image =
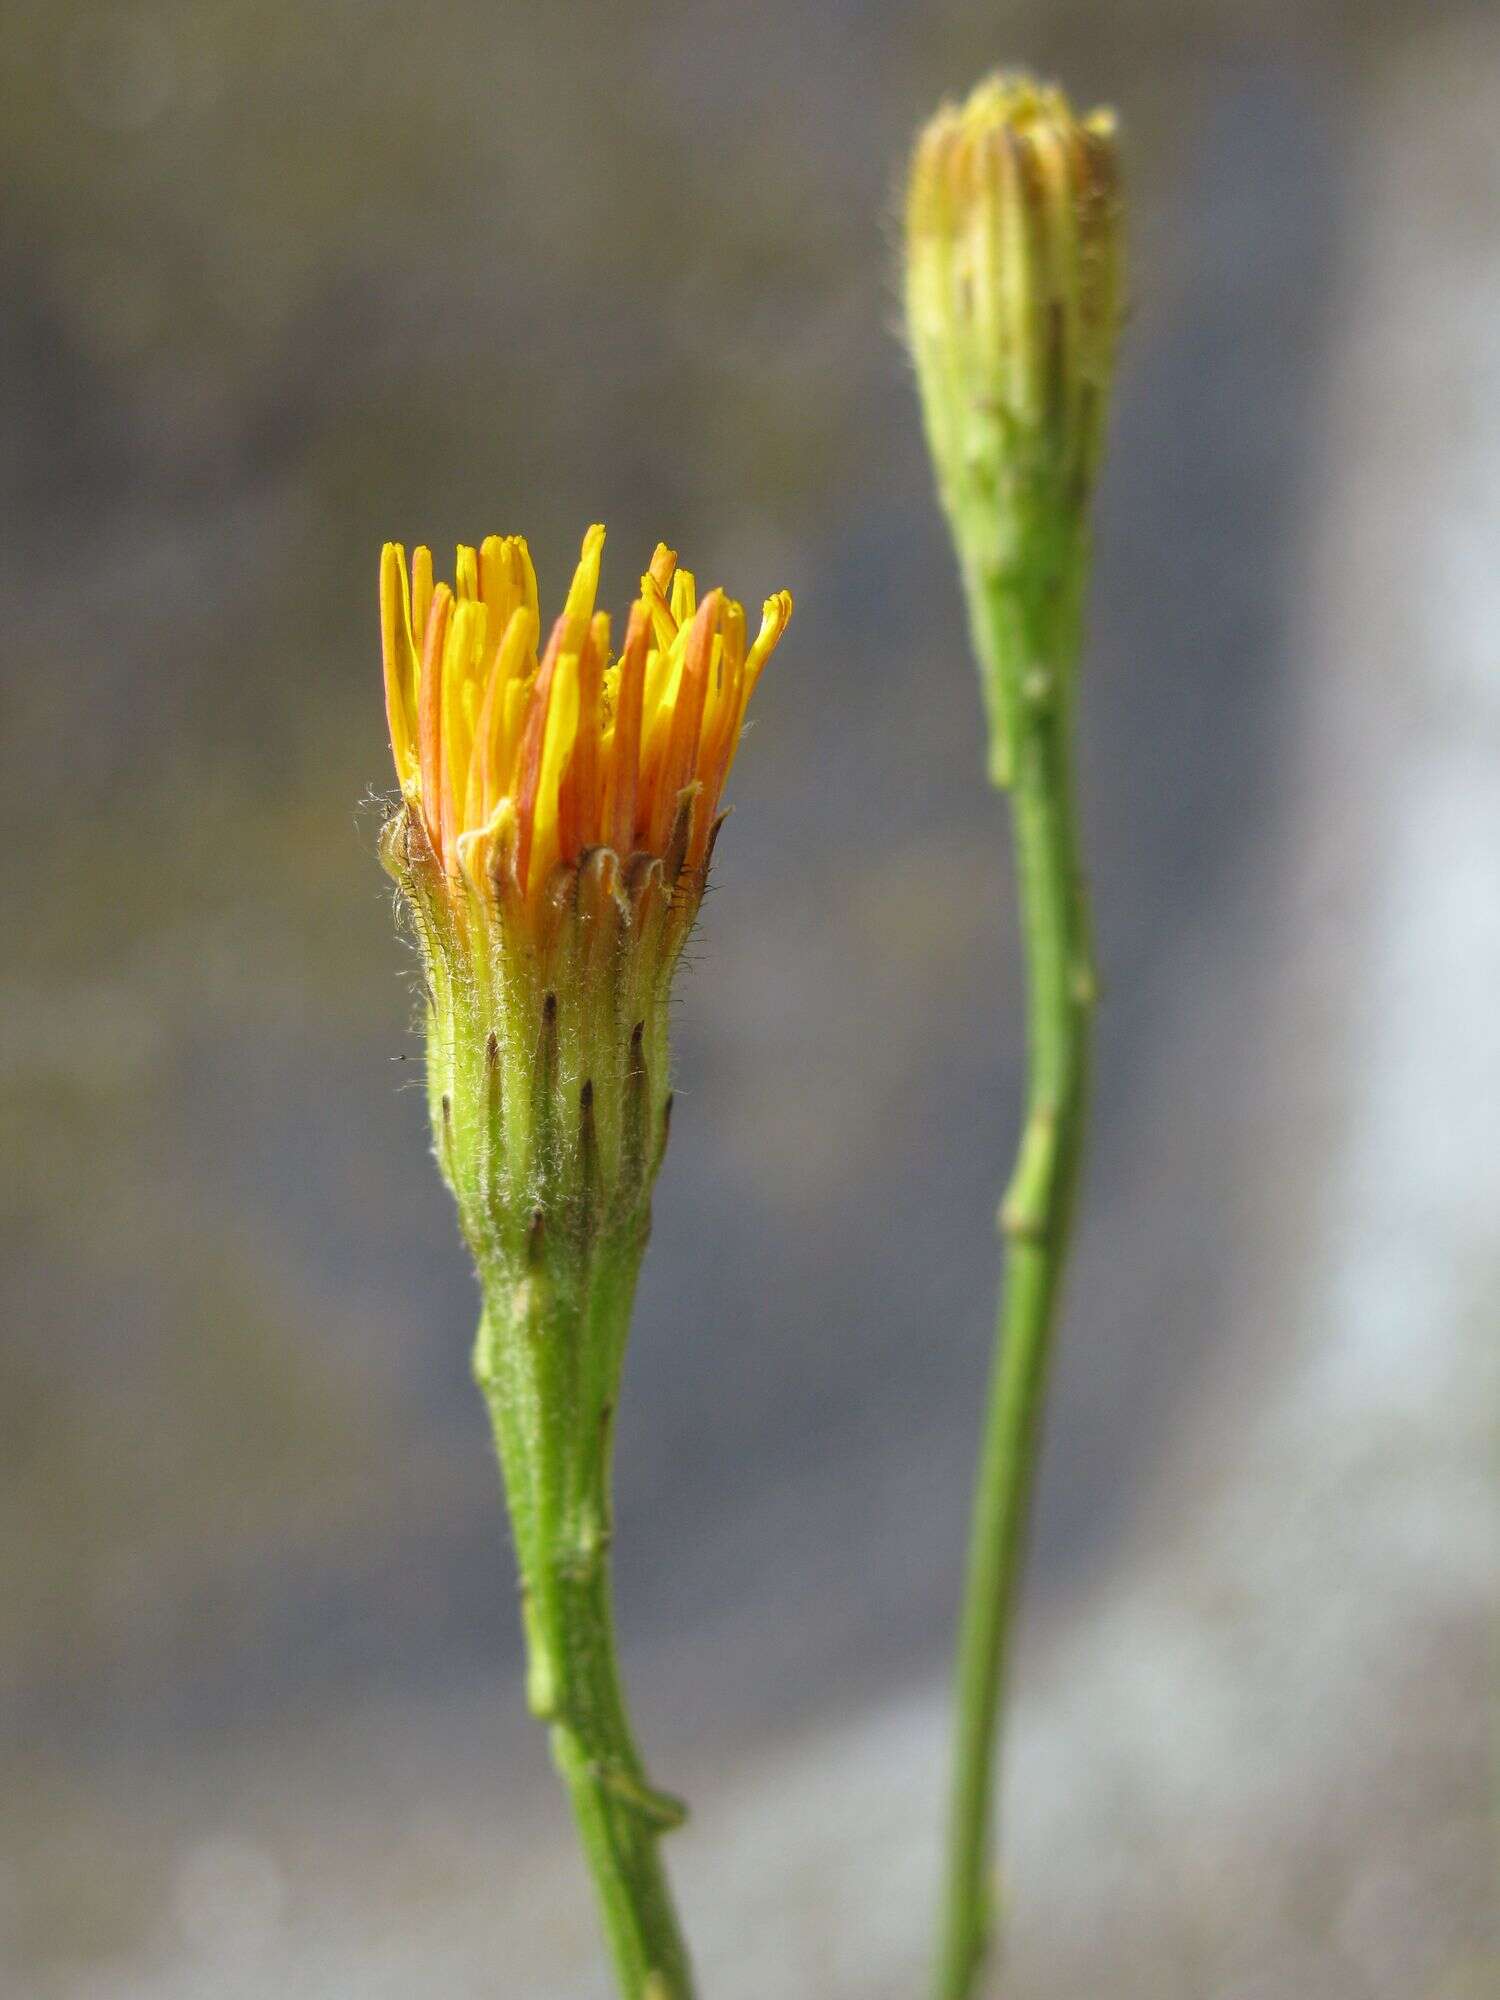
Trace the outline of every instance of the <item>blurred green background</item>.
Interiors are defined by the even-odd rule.
[[[1135,294],[1104,496],[1084,717],[1087,810],[1105,978],[1098,1135],[1049,1441],[1009,1793],[1014,2000],[1102,1993],[1167,2000],[1472,2000],[1494,1990],[1484,1624],[1497,1566],[1494,1479],[1500,808],[1495,525],[1500,489],[1500,35],[1488,7],[1385,4],[545,5],[9,0],[0,23],[0,768],[0,1410],[1,1981],[17,1997],[493,1995],[599,2000],[605,1990],[579,1865],[521,1696],[509,1550],[467,1355],[476,1300],[426,1143],[408,977],[372,845],[388,785],[373,587],[378,544],[526,531],[554,599],[587,523],[608,522],[604,600],[621,608],[656,537],[747,601],[790,586],[798,615],[761,689],[676,1034],[680,1102],[621,1413],[618,1557],[627,1660],[654,1769],[697,1807],[676,1859],[713,1994],[876,2000],[916,1991],[936,1865],[945,1667],[997,1259],[992,1223],[1020,1086],[1016,969],[999,802],[983,787],[977,700],[896,326],[896,190],[915,123],[997,61],[1023,61],[1122,111],[1130,143]]]

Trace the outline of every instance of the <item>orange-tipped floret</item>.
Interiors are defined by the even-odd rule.
[[[697,604],[694,578],[659,544],[632,609],[621,654],[611,654],[609,619],[594,609],[605,529],[589,528],[565,605],[539,658],[538,587],[526,543],[521,537],[496,537],[458,550],[454,584],[433,583],[430,553],[419,547],[408,570],[403,548],[387,543],[381,556],[380,595],[387,709],[397,778],[447,876],[484,893],[500,869],[527,905],[535,905],[557,864],[575,864],[591,849],[607,845],[624,860],[634,853],[663,857],[688,805],[686,867],[701,869],[753,686],[791,617],[792,600],[783,590],[766,601],[758,636],[748,645],[744,609],[716,588]]]

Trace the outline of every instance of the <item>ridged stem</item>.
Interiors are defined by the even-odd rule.
[[[990,577],[972,595],[976,641],[995,696],[991,714],[1005,716],[1020,924],[1025,961],[1028,1077],[1024,1126],[1016,1164],[1000,1213],[1005,1263],[991,1380],[984,1417],[956,1658],[955,1729],[946,1872],[935,1992],[938,2000],[968,2000],[975,1990],[993,1931],[990,1884],[1001,1723],[1051,1350],[1068,1250],[1086,1118],[1094,979],[1072,775],[1072,685],[1087,554],[1082,538],[1052,547],[1024,578]]]
[[[580,1274],[555,1272],[540,1225],[533,1269],[519,1278],[508,1269],[484,1274],[486,1305],[476,1344],[476,1374],[491,1416],[514,1530],[528,1658],[528,1702],[549,1729],[553,1759],[568,1791],[623,2000],[691,2000],[694,1981],[657,1843],[686,1816],[681,1803],[651,1787],[635,1742],[617,1664],[610,1572],[611,1430],[620,1359],[627,1333],[641,1246],[599,1243]]]

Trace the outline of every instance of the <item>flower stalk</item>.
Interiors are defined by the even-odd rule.
[[[588,534],[567,602],[539,658],[536,582],[524,541],[497,537],[458,552],[455,585],[434,584],[429,554],[388,545],[381,563],[381,605],[388,715],[402,800],[382,832],[382,852],[414,927],[424,966],[428,1093],[435,1152],[476,1266],[483,1302],[473,1364],[494,1432],[517,1554],[530,1710],[549,1728],[554,1759],[570,1797],[620,1989],[626,2000],[689,2000],[693,1978],[657,1844],[685,1816],[682,1804],[650,1783],[634,1737],[617,1668],[610,1578],[612,1433],[632,1306],[669,1125],[668,1008],[671,979],[701,902],[719,822],[718,805],[753,686],[791,614],[786,594],[770,599],[753,644],[740,607],[715,590],[699,605],[694,581],[661,546],[642,582],[619,658],[612,655],[608,620],[594,608],[604,530]]]
[[[945,107],[918,138],[908,192],[906,289],[908,332],[940,497],[955,542],[989,725],[991,781],[1009,791],[1026,989],[1027,1082],[1023,1134],[999,1218],[1006,1251],[995,1350],[983,1424],[957,1647],[953,1768],[934,1992],[939,2000],[970,2000],[993,1934],[992,1865],[998,1742],[1050,1360],[1070,1242],[1086,1124],[1095,981],[1073,775],[1075,684],[1089,562],[1089,508],[1102,445],[1119,318],[1121,230],[1113,116],[1103,112],[1078,120],[1061,94],[1004,75],[982,84],[962,107]]]

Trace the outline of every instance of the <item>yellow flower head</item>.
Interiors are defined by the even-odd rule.
[[[387,712],[399,786],[449,882],[536,908],[559,864],[573,866],[594,849],[611,848],[623,863],[636,854],[665,858],[676,842],[676,865],[701,871],[751,692],[792,613],[786,591],[767,600],[758,634],[748,643],[744,609],[716,588],[698,604],[694,578],[659,544],[630,613],[622,650],[612,653],[609,616],[594,609],[605,529],[589,528],[565,604],[540,654],[537,580],[524,538],[496,536],[458,551],[454,584],[434,583],[430,552],[418,547],[408,568],[403,548],[387,543],[381,556],[380,595]]]

